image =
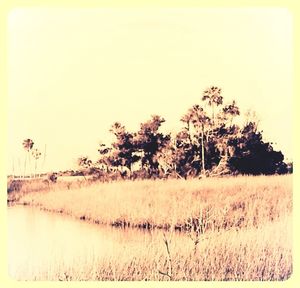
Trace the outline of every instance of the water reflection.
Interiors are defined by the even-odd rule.
[[[51,269],[56,271],[73,270],[77,267],[92,265],[98,261],[112,255],[121,255],[124,248],[127,251],[139,249],[143,246],[148,248],[153,245],[157,245],[158,241],[163,244],[163,238],[162,231],[151,232],[134,229],[118,229],[111,227],[96,225],[73,219],[69,217],[44,211],[34,208],[20,206],[8,207],[8,250],[9,270],[10,276],[16,279],[24,280],[33,278],[38,274],[40,279],[41,273],[47,279]]]

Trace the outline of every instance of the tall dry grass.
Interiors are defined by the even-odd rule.
[[[67,189],[58,188],[54,185],[50,191],[24,193],[18,202],[33,205],[51,211],[55,211],[97,223],[125,226],[152,228],[150,227],[165,228],[172,227],[180,229],[188,228],[190,223],[195,226],[202,220],[207,225],[207,229],[212,230],[229,229],[233,227],[238,228],[255,227],[280,218],[281,216],[290,214],[292,210],[292,176],[251,176],[243,177],[196,180],[158,180],[130,181],[94,184],[86,187]]]
[[[167,180],[101,183],[75,189],[62,189],[53,185],[51,190],[24,193],[18,200],[19,203],[33,205],[47,210],[70,215],[76,218],[98,223],[122,226],[153,228],[167,228],[165,241],[155,242],[149,247],[135,251],[124,248],[122,255],[113,255],[106,259],[98,260],[91,266],[81,266],[77,272],[56,270],[49,275],[36,275],[35,279],[90,280],[283,280],[288,278],[292,272],[292,175],[283,176],[250,176],[195,180]],[[185,231],[185,240],[174,245],[168,239],[176,229]]]
[[[257,281],[273,280],[278,281],[287,279],[292,274],[292,254],[291,219],[285,217],[280,220],[264,225],[265,227],[215,232],[207,232],[206,236],[201,238],[196,250],[193,242],[187,237],[183,236],[176,240],[177,235],[172,232],[165,232],[169,247],[170,254],[169,256],[162,238],[156,236],[151,244],[135,247],[131,245],[124,245],[122,251],[102,258],[97,256],[80,261],[71,265],[65,264],[63,260],[55,265],[43,270],[32,270],[22,271],[22,277],[18,280],[82,280],[139,281],[143,280],[156,281],[192,281],[196,280],[203,281],[242,281],[246,280]]]

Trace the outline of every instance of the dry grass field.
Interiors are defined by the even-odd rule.
[[[37,206],[45,210],[57,212],[90,222],[131,228],[135,227],[149,229],[163,229],[166,234],[166,239],[153,243],[151,249],[145,245],[144,249],[132,250],[124,248],[124,253],[94,263],[93,267],[82,267],[82,273],[74,275],[71,271],[57,271],[56,276],[65,280],[285,280],[292,274],[292,175],[283,176],[243,176],[214,179],[210,178],[199,180],[157,180],[129,181],[83,185],[54,185],[48,189],[44,187],[31,192],[27,186],[20,192],[16,203]],[[187,236],[181,242],[175,241],[176,245],[169,239],[179,231]],[[35,275],[37,279],[44,279],[42,275]]]

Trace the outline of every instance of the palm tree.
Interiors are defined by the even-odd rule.
[[[212,108],[212,122],[214,123],[215,110],[215,106],[218,106],[222,104],[223,102],[223,96],[221,96],[221,88],[219,88],[215,86],[211,86],[203,92],[202,102],[203,101],[207,101],[208,105]]]
[[[226,105],[223,109],[222,111],[224,122],[224,129],[226,129],[226,134],[222,135],[221,140],[219,144],[222,146],[221,151],[223,151],[225,155],[224,155],[226,163],[228,162],[228,154],[231,150],[232,152],[233,147],[229,148],[228,145],[229,141],[233,139],[238,137],[240,131],[236,125],[233,125],[233,118],[236,116],[240,115],[239,107],[237,106],[235,101],[233,101],[232,104]],[[229,125],[230,126],[226,127],[226,122],[224,121],[229,121]]]
[[[200,131],[201,137],[201,153],[202,165],[201,174],[204,175],[205,173],[205,162],[204,135],[207,129],[206,129],[209,124],[210,126],[210,119],[206,114],[203,108],[198,105],[194,105],[190,110],[191,116],[191,121],[198,135]]]
[[[32,150],[32,155],[35,160],[35,172],[34,177],[36,177],[37,164],[37,160],[40,158],[41,154],[41,152],[36,148]]]
[[[29,139],[25,139],[22,144],[23,146],[23,147],[27,153],[25,158],[24,167],[24,177],[25,179],[26,168],[27,156],[29,160],[30,163],[30,151],[33,147],[34,143],[31,139],[27,138]]]
[[[225,116],[225,118],[230,118],[230,126],[232,126],[233,118],[236,116],[240,115],[239,107],[237,106],[235,101],[233,100],[232,104],[227,105],[223,108],[223,112]]]

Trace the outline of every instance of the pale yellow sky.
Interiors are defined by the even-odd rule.
[[[151,114],[158,114],[166,118],[165,131],[179,129],[181,117],[192,104],[199,103],[202,92],[207,86],[216,85],[222,88],[225,101],[236,100],[243,112],[250,108],[256,111],[266,140],[277,143],[274,147],[283,151],[287,158],[292,159],[292,71],[293,67],[292,50],[292,17],[286,9],[228,9],[173,8],[75,9],[49,8],[14,9],[9,16],[8,46],[9,105],[8,168],[11,172],[13,161],[16,174],[25,156],[22,147],[22,139],[31,138],[42,152],[47,143],[47,154],[44,170],[74,169],[77,157],[86,155],[96,160],[99,140],[110,143],[109,128],[113,122],[120,121],[130,129],[136,130],[141,122],[149,119]]]

